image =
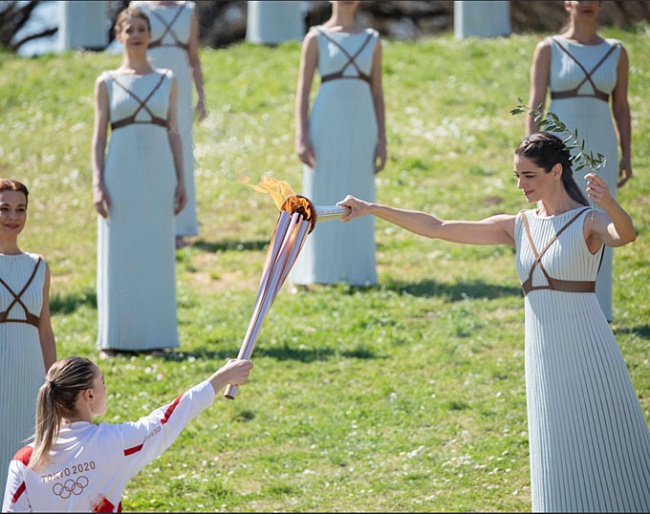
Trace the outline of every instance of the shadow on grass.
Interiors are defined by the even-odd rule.
[[[266,357],[282,361],[295,361],[305,363],[327,361],[339,355],[344,358],[365,360],[386,358],[378,355],[373,351],[365,347],[361,347],[337,352],[329,348],[295,348],[288,345],[267,347],[261,346],[254,349],[254,358]],[[191,358],[198,360],[224,360],[236,357],[238,350],[224,350],[210,351],[199,348],[193,351],[184,351],[174,352],[157,358],[175,362],[185,361]]]
[[[265,250],[269,243],[269,240],[246,241],[234,240],[226,240],[217,242],[213,242],[202,240],[198,240],[191,246],[201,251],[216,253],[216,252],[231,251],[261,251]]]
[[[394,280],[384,286],[386,290],[418,297],[449,297],[451,301],[460,301],[468,298],[485,299],[492,299],[509,296],[513,296],[522,297],[522,291],[520,287],[488,283],[481,280],[453,284],[441,283],[431,279],[427,279],[416,283],[412,283]]]
[[[650,325],[642,325],[633,327],[619,328],[612,330],[616,336],[623,335],[635,335],[643,339],[650,340]]]
[[[74,312],[82,306],[87,306],[93,309],[97,309],[97,298],[95,290],[83,290],[85,291],[75,292],[68,294],[55,294],[50,297],[50,310],[52,315],[61,314],[70,314]]]

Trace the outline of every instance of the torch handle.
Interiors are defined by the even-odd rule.
[[[234,400],[238,389],[238,386],[234,385],[228,385],[224,394],[225,398],[232,400]]]
[[[253,350],[263,322],[282,284],[284,270],[288,259],[292,253],[290,243],[295,241],[293,234],[302,217],[299,213],[294,213],[286,228],[275,255],[271,258],[261,283],[252,317],[238,356],[239,359],[250,359]],[[224,394],[226,398],[234,400],[238,387],[234,385],[228,385]],[[307,224],[299,224],[303,234]]]
[[[317,222],[331,220],[335,219],[339,219],[349,212],[349,208],[344,207],[340,207],[336,205],[329,205],[325,206],[315,206],[316,216]]]

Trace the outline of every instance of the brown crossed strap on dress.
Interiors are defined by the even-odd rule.
[[[568,227],[582,215],[589,207],[581,210],[556,233],[547,244],[542,251],[538,253],[533,241],[530,231],[526,215],[522,212],[522,220],[530,246],[535,256],[535,261],[531,267],[528,279],[522,284],[522,288],[524,296],[535,290],[552,290],[565,292],[584,293],[591,293],[595,292],[595,281],[573,281],[553,278],[549,276],[541,261],[542,257],[548,249]],[[548,285],[540,286],[532,286],[533,273],[537,265],[548,281]],[[604,246],[600,251],[604,253]],[[601,264],[603,254],[601,252]]]
[[[372,38],[372,34],[370,32],[361,46],[353,56],[350,55],[342,45],[332,38],[323,30],[319,29],[319,33],[323,35],[328,40],[337,46],[348,58],[348,62],[342,67],[340,71],[329,74],[321,77],[321,84],[332,80],[341,79],[360,79],[365,81],[369,84],[371,84],[371,76],[363,72],[356,63],[355,60],[362,52]],[[344,73],[350,64],[354,66],[358,72],[358,76],[348,75],[344,75]]]
[[[551,91],[551,99],[561,99],[579,97],[594,97],[608,103],[610,95],[598,89],[591,78],[593,74],[609,56],[619,45],[619,43],[612,45],[609,50],[589,73],[573,54],[572,55],[561,43],[557,38],[553,37],[552,39],[569,57],[575,61],[585,74],[585,78],[580,82],[576,88],[564,91]],[[583,93],[578,93],[579,88],[589,80],[593,88],[594,92],[589,94]]]
[[[163,72],[159,81],[146,98],[142,100],[136,95],[118,81],[114,76],[109,74],[109,76],[113,82],[125,91],[137,101],[140,105],[132,115],[123,119],[111,123],[111,130],[114,131],[125,126],[132,124],[154,124],[167,128],[167,120],[156,116],[151,111],[146,105],[149,100],[162,84],[166,76]],[[144,108],[151,116],[151,120],[147,121],[137,121],[135,116]]]
[[[31,284],[36,275],[38,269],[42,259],[39,255],[36,264],[30,277],[20,292],[17,295],[10,286],[0,277],[0,282],[9,292],[14,298],[5,311],[0,312],[0,323],[11,323],[9,322],[26,323],[34,326],[37,328],[39,327],[40,317],[31,313],[21,299],[22,296]],[[23,308],[25,315],[25,319],[9,318],[9,314],[12,309],[17,303]]]
[[[161,23],[166,27],[161,37],[149,43],[148,49],[151,49],[161,47],[178,47],[186,51],[189,49],[189,43],[185,43],[179,40],[177,34],[171,29],[184,9],[184,5],[180,5],[171,22],[168,25],[163,17],[155,11],[149,11],[158,18]],[[173,43],[162,43],[163,40],[167,34],[170,34],[174,41]]]

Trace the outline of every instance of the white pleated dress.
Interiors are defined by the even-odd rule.
[[[650,512],[650,433],[617,342],[601,309],[594,291],[600,253],[590,254],[584,238],[583,229],[585,217],[590,215],[590,208],[579,208],[554,217],[538,217],[532,209],[519,213],[515,223],[518,274],[527,293],[525,297],[525,366],[530,453],[532,507],[534,512]],[[530,243],[523,221],[526,217],[534,247]],[[543,251],[556,234],[569,223],[568,227]],[[570,292],[585,288],[593,292]],[[547,288],[552,281],[554,289]]]
[[[304,167],[302,193],[316,205],[333,205],[349,194],[371,202],[375,200],[374,156],[378,140],[378,125],[369,80],[371,72],[374,49],[379,40],[379,34],[371,28],[355,34],[334,32],[322,26],[310,29],[316,31],[318,42],[318,68],[322,81],[313,105],[309,125],[309,132],[316,158],[316,168]],[[374,216],[366,216],[344,223],[333,221],[318,223],[308,238],[290,275],[290,280],[297,285],[346,283],[357,286],[369,286],[377,283]]]
[[[45,378],[44,364],[37,323],[42,309],[46,262],[38,255],[27,253],[16,255],[0,254],[0,287],[0,493],[5,491],[8,466],[15,453],[26,444],[28,438],[33,435],[35,427],[36,405],[38,391]],[[21,300],[15,301],[15,295]]]
[[[570,130],[578,129],[578,137],[585,140],[585,150],[596,156],[599,152],[607,158],[607,165],[596,172],[607,182],[611,194],[616,198],[619,160],[617,137],[614,127],[609,99],[617,81],[617,70],[621,49],[620,43],[614,39],[608,39],[598,45],[584,45],[572,42],[560,36],[546,38],[551,47],[550,81],[551,99],[549,111],[554,112]],[[596,290],[598,298],[607,320],[612,321],[612,248],[607,247],[597,281]],[[574,177],[581,191],[586,192],[587,182],[583,179],[588,170],[584,167],[580,172],[574,173]]]
[[[104,179],[112,204],[109,219],[98,216],[98,263],[97,273],[98,345],[100,349],[139,351],[178,347],[175,272],[174,203],[177,180],[166,128],[163,124],[167,118],[173,75],[170,70],[159,70],[145,75],[131,75],[110,71],[102,74],[108,90],[111,125],[131,118],[135,114],[135,122],[111,130],[104,174]],[[148,98],[144,108],[140,104]]]
[[[195,2],[180,2],[176,5],[156,5],[150,2],[135,1],[128,4],[144,11],[150,18],[152,38],[148,48],[148,55],[154,68],[170,69],[176,78],[178,87],[177,106],[178,127],[182,142],[184,173],[187,197],[186,207],[176,216],[176,236],[193,236],[199,234],[197,214],[194,170],[195,166],[193,138],[193,79],[187,50],[190,39],[192,18],[195,11]]]

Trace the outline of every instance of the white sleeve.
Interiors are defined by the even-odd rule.
[[[25,485],[23,473],[26,467],[24,463],[15,459],[10,462],[6,488],[4,495],[4,499],[2,507],[2,512],[32,512],[32,508],[30,503]]]
[[[125,462],[125,473],[130,477],[136,474],[147,464],[153,460],[170,446],[180,434],[184,427],[202,411],[212,405],[215,397],[214,389],[210,382],[206,380],[183,394],[171,403],[154,411],[136,422],[129,422],[112,426],[119,431],[122,440]]]

